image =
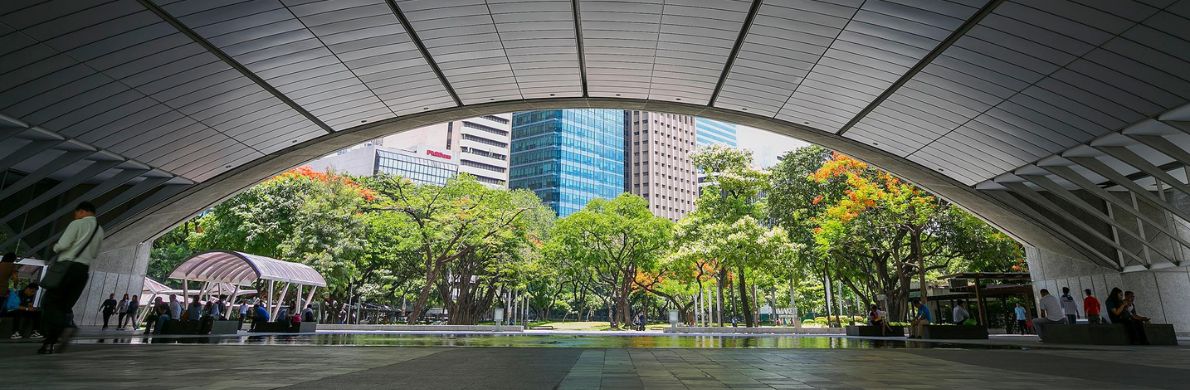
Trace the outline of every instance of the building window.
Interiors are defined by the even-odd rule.
[[[481,118],[485,119],[503,124],[507,124],[511,122],[509,121],[511,120],[500,117],[492,115],[486,115]]]

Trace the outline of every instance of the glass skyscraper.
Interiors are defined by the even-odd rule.
[[[726,145],[733,148],[737,146],[736,139],[736,125],[732,124],[704,118],[696,118],[695,122],[696,132],[696,142],[698,147],[703,147],[716,144]]]
[[[564,109],[514,113],[513,117],[510,162],[510,188],[526,188],[533,191],[560,216],[567,216],[582,209],[591,200],[597,198],[614,198],[624,191],[624,114],[623,110],[598,109]]]

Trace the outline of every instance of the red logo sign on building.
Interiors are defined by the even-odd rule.
[[[426,154],[432,156],[441,158],[446,159],[451,159],[451,155],[433,150],[428,150],[427,148],[426,153]]]

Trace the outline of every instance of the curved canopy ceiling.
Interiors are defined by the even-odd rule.
[[[926,187],[961,186],[1025,219],[1055,211],[1037,195],[1066,197],[1053,189],[1123,188],[1187,190],[1184,177],[1168,176],[1190,160],[1190,108],[1190,1],[812,0],[345,0],[225,1],[116,0],[14,1],[0,3],[0,126],[11,129],[0,135],[0,167],[18,169],[35,178],[60,178],[66,189],[99,177],[98,194],[126,187],[118,201],[142,200],[122,209],[125,222],[214,179],[234,176],[276,154],[291,153],[338,134],[440,111],[466,116],[468,108],[503,103],[602,100],[653,103],[784,124],[870,152],[860,158],[896,161],[934,172],[941,178]],[[1046,216],[1034,223],[1084,252],[1120,249],[1120,241],[1096,243],[1105,233]],[[1094,261],[1116,268],[1142,263],[1140,257],[1095,254]],[[195,204],[162,221],[173,223],[210,203]],[[14,211],[0,218],[5,223],[22,214]],[[21,189],[2,189],[1,199]]]

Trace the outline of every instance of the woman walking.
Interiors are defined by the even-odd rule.
[[[130,300],[129,298],[129,294],[125,293],[120,301],[116,305],[115,311],[118,315],[117,330],[124,330],[124,322],[126,317],[127,309]]]

